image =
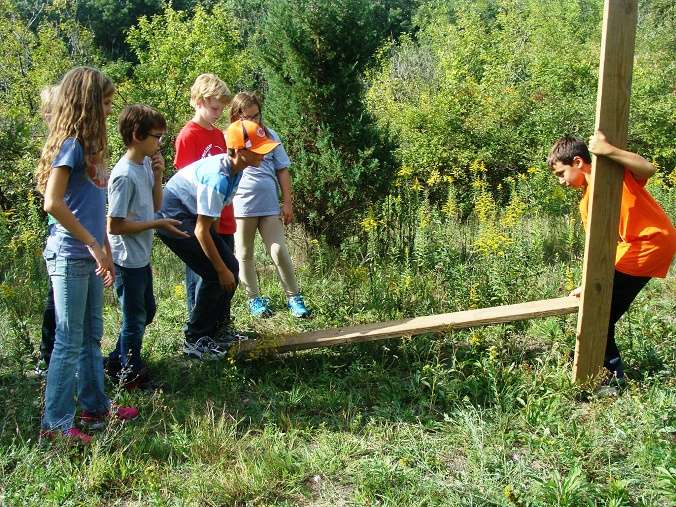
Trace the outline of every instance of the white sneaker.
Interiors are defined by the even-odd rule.
[[[208,336],[203,336],[195,342],[184,341],[183,347],[183,351],[187,356],[196,358],[202,360],[214,360],[219,359],[227,355],[228,349],[221,344],[218,343]]]

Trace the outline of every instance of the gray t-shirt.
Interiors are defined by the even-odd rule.
[[[218,219],[224,206],[230,203],[241,178],[242,172],[232,173],[230,160],[226,153],[200,159],[177,171],[170,179],[165,186],[160,216],[180,220],[179,229],[193,235],[198,214]],[[158,234],[168,235],[162,230],[158,230]]]
[[[277,171],[289,167],[291,162],[282,144],[280,144],[265,156],[259,167],[247,167],[243,172],[242,178],[233,201],[234,213],[235,217],[246,217],[280,215],[278,188]],[[281,143],[279,136],[276,132],[268,128],[268,137]]]
[[[70,171],[70,175],[64,195],[64,201],[77,220],[89,231],[100,245],[104,245],[105,231],[106,170],[100,167],[95,179],[90,177],[86,168],[82,145],[74,138],[68,138],[63,142],[59,152],[52,163],[52,167],[67,167]],[[70,258],[92,258],[85,244],[76,238],[64,227],[54,220],[53,227],[49,227],[49,234],[43,256],[48,259],[56,256]]]
[[[141,165],[135,163],[123,156],[112,170],[108,186],[109,217],[126,219],[130,221],[149,221],[154,219],[153,189],[154,181],[152,170],[151,159],[146,157]],[[109,233],[109,239],[114,263],[120,266],[128,268],[138,268],[147,266],[150,262],[153,236],[153,229],[148,229],[135,234],[114,235]]]

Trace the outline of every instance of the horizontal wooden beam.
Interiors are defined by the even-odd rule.
[[[419,317],[394,321],[330,329],[274,338],[264,338],[242,342],[233,352],[238,353],[272,349],[282,352],[287,351],[379,340],[396,337],[417,335],[432,332],[443,332],[448,330],[487,325],[574,313],[578,311],[579,301],[577,297],[564,297],[495,307]]]

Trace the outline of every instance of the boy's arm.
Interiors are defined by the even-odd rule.
[[[288,168],[283,168],[278,170],[277,171],[277,177],[280,187],[282,195],[282,215],[283,223],[286,225],[290,224],[293,220],[293,198],[291,177]]]
[[[620,149],[609,143],[603,131],[597,130],[593,136],[589,139],[589,151],[595,155],[600,156],[605,156],[625,167],[636,177],[645,180],[649,178],[656,172],[656,168],[647,160],[638,154]]]
[[[189,237],[189,235],[176,227],[181,224],[181,221],[168,218],[163,218],[146,221],[135,221],[122,217],[114,217],[108,216],[108,230],[109,234],[118,235],[131,235],[139,233],[149,229],[163,229],[173,235],[180,237]]]
[[[212,264],[218,276],[219,282],[222,288],[231,291],[235,289],[236,285],[235,279],[233,273],[227,268],[216,247],[210,232],[211,226],[215,219],[205,215],[198,215],[195,230],[195,235],[203,251]]]
[[[152,163],[153,185],[153,197],[154,211],[157,212],[160,210],[162,203],[162,195],[163,191],[162,186],[162,181],[165,168],[165,163],[162,155],[160,151],[158,151],[151,157]]]
[[[178,220],[165,218],[142,221],[127,220],[131,192],[129,178],[121,176],[111,180],[109,183],[109,214],[107,222],[108,233],[115,235],[130,235],[137,234],[146,230],[160,228],[164,229],[170,234],[181,237],[189,237],[188,234],[176,228],[181,222]],[[160,189],[160,201],[161,199],[161,187]],[[155,188],[153,188],[153,195],[155,192]]]

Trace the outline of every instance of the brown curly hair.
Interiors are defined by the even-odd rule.
[[[93,181],[105,179],[107,146],[106,124],[102,101],[114,94],[115,88],[111,80],[98,70],[90,67],[77,67],[70,70],[59,83],[55,96],[51,102],[51,112],[49,124],[49,133],[43,149],[36,173],[36,185],[39,192],[44,193],[51,169],[52,162],[66,139],[75,137],[82,146],[88,174]]]

